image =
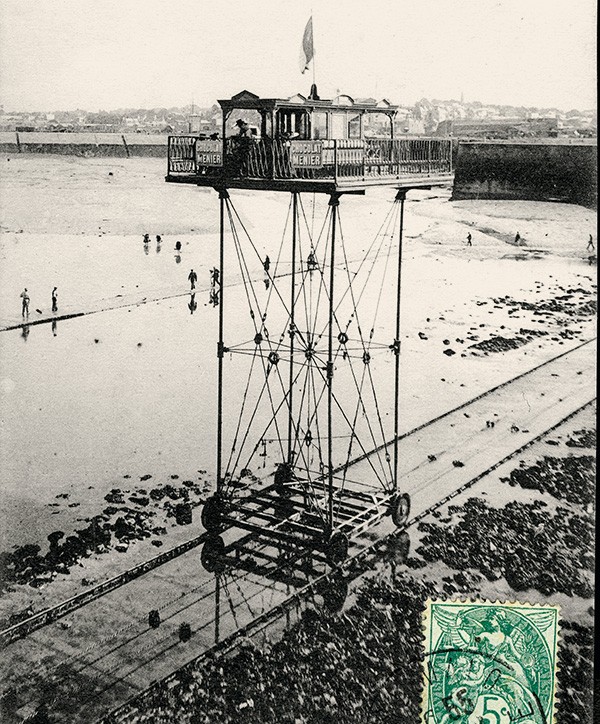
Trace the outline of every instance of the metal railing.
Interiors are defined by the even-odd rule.
[[[197,161],[196,143],[199,139],[193,136],[171,136],[168,142],[168,173],[173,176],[182,175],[202,176],[217,180],[222,178],[340,180],[385,178],[412,175],[426,176],[452,173],[452,147],[450,139],[425,138],[320,140],[320,164],[314,167],[297,165],[293,160],[293,147],[289,141],[265,138],[261,139],[240,139],[236,137],[227,139],[223,143],[222,164],[211,166],[203,165]]]

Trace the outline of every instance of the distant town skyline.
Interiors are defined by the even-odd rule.
[[[403,2],[399,0],[362,1],[352,0],[296,0],[256,0],[251,4],[228,4],[207,0],[103,0],[99,3],[88,0],[4,0],[0,10],[0,102],[6,111],[111,110],[122,108],[180,107],[194,102],[204,108],[245,88],[263,96],[285,97],[297,92],[308,93],[313,70],[301,75],[298,59],[302,32],[313,8],[316,79],[323,98],[342,92],[357,96],[385,97],[401,105],[411,105],[421,98],[463,99],[493,105],[585,110],[596,108],[596,8],[594,0],[574,0],[568,4],[545,0],[471,0]]]

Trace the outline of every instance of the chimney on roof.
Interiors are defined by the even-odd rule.
[[[309,97],[310,100],[320,100],[320,98],[318,94],[317,87],[315,83],[314,82],[311,86]]]

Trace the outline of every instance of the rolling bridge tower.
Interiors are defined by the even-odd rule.
[[[286,99],[260,98],[246,90],[220,103],[223,117],[221,137],[177,136],[169,137],[167,182],[212,187],[219,195],[219,269],[213,271],[213,302],[218,305],[218,344],[216,491],[205,503],[201,521],[211,536],[201,552],[204,566],[215,571],[224,548],[222,533],[237,528],[268,541],[280,549],[320,551],[335,565],[347,556],[349,538],[388,513],[398,527],[406,524],[411,505],[398,474],[402,239],[406,191],[446,184],[452,179],[451,140],[424,138],[394,138],[394,119],[398,109],[387,101],[361,100],[344,95],[321,101],[314,85],[309,98],[299,95]],[[288,212],[277,256],[264,260],[235,207],[230,192],[237,189],[290,193]],[[383,186],[397,191],[373,240],[352,245],[344,237],[340,213],[341,197]],[[312,195],[312,220],[304,200]],[[321,208],[321,218],[315,226],[315,211]]]

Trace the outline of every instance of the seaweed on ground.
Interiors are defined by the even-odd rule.
[[[570,456],[564,457],[555,457],[545,456],[533,465],[514,469],[508,478],[501,478],[502,482],[507,482],[511,485],[519,485],[524,488],[538,490],[544,493],[549,493],[556,498],[565,500],[578,505],[585,506],[592,504],[595,498],[595,457],[590,455],[580,456]]]
[[[425,533],[417,553],[427,561],[441,560],[452,568],[465,569],[476,568],[492,582],[503,577],[516,592],[535,588],[545,596],[559,592],[588,599],[593,595],[592,581],[593,561],[593,520],[559,506],[554,513],[544,512],[545,503],[539,501],[529,504],[514,501],[499,509],[489,506],[479,498],[470,498],[461,509],[452,505],[449,511],[460,517],[454,526],[422,522],[418,528]]]

